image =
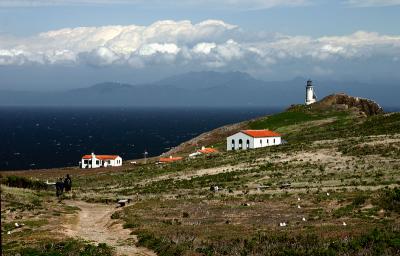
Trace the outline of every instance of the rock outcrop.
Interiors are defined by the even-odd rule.
[[[330,95],[315,103],[309,106],[313,108],[318,108],[322,109],[324,108],[347,109],[356,109],[368,116],[370,116],[384,113],[383,108],[373,100],[357,97],[353,97],[345,94],[342,93]]]

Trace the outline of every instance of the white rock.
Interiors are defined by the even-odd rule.
[[[348,225],[344,222],[343,221],[343,226],[347,226]]]
[[[329,196],[330,196],[330,193],[327,192],[326,195]]]
[[[8,231],[7,234],[10,235],[11,233],[11,231]]]
[[[15,223],[15,227],[17,227],[18,229],[19,225],[18,223],[17,223]]]
[[[297,208],[300,209],[301,207],[299,204]]]
[[[306,220],[303,216],[302,221],[306,221]]]
[[[297,200],[300,201],[301,200],[299,196]]]

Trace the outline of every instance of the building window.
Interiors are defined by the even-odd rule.
[[[242,149],[243,147],[243,146],[242,143],[243,145],[242,139],[239,139],[239,149]]]
[[[269,143],[269,139],[267,139],[267,146]]]
[[[99,160],[96,160],[96,165],[99,165],[100,161],[99,163]]]
[[[275,139],[273,139],[273,144],[275,144]]]
[[[250,142],[247,138],[246,144],[246,148],[249,149],[249,148],[250,144],[249,146]]]
[[[236,149],[235,148],[235,141],[236,140],[232,139],[231,146],[232,150]]]
[[[260,145],[262,145],[262,139],[260,139]]]

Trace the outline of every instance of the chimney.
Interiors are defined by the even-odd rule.
[[[92,152],[91,154],[92,158],[95,158],[95,154]]]
[[[201,150],[204,150],[205,148],[206,147],[202,146]]]
[[[171,154],[169,158],[172,159],[172,155]]]

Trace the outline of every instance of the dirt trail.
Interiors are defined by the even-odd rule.
[[[118,209],[113,206],[98,204],[92,204],[80,201],[67,201],[66,204],[68,205],[77,207],[81,209],[78,214],[68,218],[66,224],[64,226],[66,234],[71,237],[81,237],[82,239],[96,243],[104,243],[115,248],[117,255],[121,256],[124,255],[130,256],[132,255],[150,256],[157,255],[148,249],[141,247],[136,247],[137,236],[131,235],[129,229],[123,229],[122,224],[117,222],[116,220],[112,220],[110,216]]]

